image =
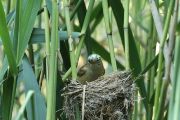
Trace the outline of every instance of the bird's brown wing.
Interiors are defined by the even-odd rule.
[[[87,64],[86,64],[82,66],[79,70],[77,74],[79,78],[80,77],[83,76],[87,71],[88,67],[87,69]]]

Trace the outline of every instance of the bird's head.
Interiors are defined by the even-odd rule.
[[[101,59],[100,55],[96,54],[91,54],[88,58],[88,62],[92,64],[94,64],[101,61]]]

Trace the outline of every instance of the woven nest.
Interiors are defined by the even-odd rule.
[[[73,83],[67,84],[69,85],[64,88],[64,93],[63,95],[65,98],[64,108],[63,109],[66,115],[67,119],[71,120],[75,120],[76,112],[75,112],[78,107],[80,114],[81,112],[80,117],[82,117],[86,120],[127,120],[130,118],[133,108],[134,94],[135,88],[133,83],[132,72],[130,71],[118,71],[106,76],[103,76],[92,82],[87,83],[87,85],[83,85],[79,83]]]

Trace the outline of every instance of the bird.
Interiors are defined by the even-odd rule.
[[[90,82],[95,80],[99,77],[104,75],[105,74],[105,70],[101,59],[100,55],[96,54],[91,54],[88,58],[88,60],[86,64],[81,67],[78,71],[77,76],[78,81],[82,84],[87,84],[87,82]]]

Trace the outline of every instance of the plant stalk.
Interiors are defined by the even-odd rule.
[[[102,4],[104,17],[105,24],[107,36],[108,41],[109,45],[110,53],[111,62],[113,70],[113,71],[117,71],[117,66],[115,58],[114,47],[112,37],[112,30],[110,22],[111,22],[109,12],[108,5],[108,1],[106,0],[102,0]]]
[[[75,58],[75,48],[72,37],[70,36],[72,36],[72,32],[70,19],[69,8],[69,4],[67,0],[64,0],[64,6],[65,20],[67,28],[68,36],[69,37],[68,41],[69,45],[70,59],[72,71],[72,80],[74,80],[75,81],[77,77],[76,62],[74,58]]]
[[[84,42],[86,30],[87,30],[90,20],[90,18],[93,8],[95,0],[90,0],[86,15],[84,21],[81,31],[81,36],[79,42],[79,43],[76,50],[76,54],[74,58],[75,58],[75,62],[77,65],[78,61],[81,51],[82,47]],[[70,68],[64,75],[62,78],[63,81],[66,80],[67,77],[71,74],[72,70],[72,68]]]
[[[129,0],[126,0],[124,3],[124,32],[125,46],[125,51],[126,65],[126,70],[130,69],[130,63],[129,60],[130,62],[129,55],[129,40],[128,31],[129,17]]]
[[[170,3],[167,15],[165,22],[165,24],[163,32],[162,40],[160,40],[160,48],[159,52],[158,65],[157,81],[156,89],[155,98],[154,111],[154,115],[156,116],[160,100],[159,102],[159,100],[161,87],[162,81],[162,74],[163,58],[163,50],[166,39],[166,37],[167,35],[170,22],[171,15],[173,10],[174,2],[174,0],[171,0]]]
[[[50,65],[51,65],[49,69],[49,76],[47,84],[48,84],[48,90],[47,95],[48,93],[47,100],[47,113],[46,120],[55,120],[55,116],[56,112],[55,113],[56,101],[56,90],[57,74],[57,59],[58,43],[59,43],[58,40],[58,8],[56,0],[52,1],[52,26],[51,37],[50,60]]]

